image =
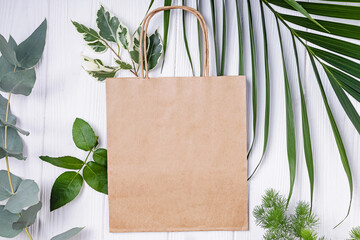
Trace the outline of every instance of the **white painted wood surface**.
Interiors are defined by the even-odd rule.
[[[31,131],[30,136],[24,137],[26,162],[10,159],[11,171],[17,175],[35,180],[40,185],[43,208],[36,223],[29,229],[34,239],[43,240],[75,226],[87,226],[75,239],[98,240],[104,239],[149,240],[222,240],[261,239],[263,230],[255,225],[253,216],[249,218],[250,232],[194,232],[110,234],[108,226],[108,204],[107,197],[84,185],[80,195],[71,203],[59,210],[49,213],[49,198],[52,185],[55,179],[63,170],[41,162],[37,156],[44,155],[59,156],[69,154],[84,159],[85,153],[75,148],[71,136],[72,123],[77,116],[90,122],[100,137],[100,145],[106,148],[106,123],[105,84],[95,81],[81,67],[81,53],[88,53],[81,38],[72,25],[70,20],[75,20],[88,26],[96,27],[96,12],[100,4],[98,0],[57,1],[53,0],[0,0],[0,33],[7,37],[9,33],[19,42],[25,39],[41,22],[44,18],[48,19],[47,41],[43,57],[37,68],[37,82],[30,97],[12,96],[12,110],[18,117],[21,128]],[[345,239],[351,227],[360,225],[360,161],[360,138],[336,98],[326,79],[323,83],[347,150],[354,179],[354,194],[353,205],[349,218],[335,230],[333,228],[345,215],[349,201],[348,186],[327,116],[314,75],[303,48],[299,48],[301,68],[309,114],[315,164],[315,184],[314,211],[320,218],[319,233],[330,239]],[[284,88],[279,43],[272,13],[265,11],[269,38],[271,62],[271,123],[269,145],[263,164],[254,179],[249,182],[249,212],[260,203],[262,195],[267,188],[276,188],[286,195],[289,187],[285,140]],[[300,114],[300,102],[295,73],[295,64],[292,58],[291,40],[286,30],[282,29],[284,39],[288,70],[290,77],[296,117],[296,127],[298,155],[297,174],[292,205],[299,200],[309,200],[309,186],[302,146]],[[171,22],[165,68],[161,75],[158,67],[151,76],[190,76],[191,72],[183,43],[181,11],[172,11]],[[258,1],[253,0],[254,7],[253,12],[256,42],[259,49],[257,53],[259,61],[259,110],[258,140],[249,163],[249,171],[253,170],[261,154],[263,131],[264,87],[263,57],[260,15]],[[133,31],[142,19],[148,6],[148,0],[101,0],[102,4],[116,15]],[[234,1],[228,1],[228,37],[226,75],[237,75],[237,58],[236,21]],[[245,31],[245,53],[248,93],[248,122],[251,123],[251,71],[248,36],[247,11],[243,11]],[[199,72],[196,23],[194,18],[187,17],[188,38],[197,73]],[[209,1],[201,1],[201,8],[212,36]],[[152,19],[150,32],[159,27],[162,34],[162,13]],[[215,69],[212,37],[211,41],[211,73]],[[216,1],[219,20],[221,17],[221,0]],[[160,6],[164,1],[156,0],[153,8]],[[23,232],[15,239],[27,239]],[[0,168],[5,169],[5,162],[0,160]],[[248,144],[252,138],[249,124]],[[111,55],[106,55],[105,60],[112,61]],[[188,1],[190,6],[194,6],[196,1]],[[174,0],[174,4],[181,4],[181,0]],[[359,111],[360,104],[354,104]]]

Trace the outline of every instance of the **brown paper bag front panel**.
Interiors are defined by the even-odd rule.
[[[108,147],[109,194],[110,230],[114,232],[157,231],[227,230],[248,230],[247,170],[246,151],[246,104],[245,77],[234,77],[186,78],[158,78],[144,79],[124,78],[107,80]]]

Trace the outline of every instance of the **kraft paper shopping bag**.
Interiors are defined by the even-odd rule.
[[[203,17],[195,9],[181,6],[172,6],[156,9],[145,18],[141,35],[141,49],[146,43],[145,35],[150,18],[160,11],[177,8],[189,11],[195,15],[201,23],[205,45],[204,77],[173,77],[149,78],[146,58],[141,67],[142,78],[115,78],[106,80],[107,108],[108,160],[110,232],[192,231],[207,230],[248,230],[248,207],[246,141],[246,88],[245,77],[239,76],[209,77],[209,55],[207,29]],[[146,56],[146,47],[143,54]]]

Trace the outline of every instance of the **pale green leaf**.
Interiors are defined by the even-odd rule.
[[[21,230],[25,228],[25,227],[29,227],[30,225],[34,224],[38,212],[39,212],[42,207],[42,203],[40,202],[38,202],[38,203],[34,205],[29,207],[28,209],[24,210],[21,211],[21,215],[19,219],[15,222],[12,224],[13,229],[17,230]]]
[[[8,238],[12,238],[18,235],[23,230],[16,230],[12,228],[12,224],[18,220],[19,219],[19,215],[18,214],[14,214],[4,209],[5,206],[4,205],[0,205],[0,236],[3,237]]]
[[[8,199],[12,194],[11,188],[9,183],[8,172],[5,170],[0,170],[0,201],[2,201]],[[22,181],[22,179],[10,173],[10,176],[14,190],[16,192],[19,186]]]
[[[131,37],[129,31],[129,30],[125,25],[120,22],[119,27],[118,25],[117,36],[118,43],[119,41],[121,45],[124,49],[129,50],[129,48],[131,44]]]
[[[43,53],[45,44],[47,27],[47,20],[45,19],[40,25],[28,38],[18,45],[15,49],[16,53],[16,57],[19,63],[19,66],[25,68],[30,68],[36,65],[39,61]]]
[[[5,92],[7,92],[15,94],[19,94],[27,96],[30,94],[34,86],[36,79],[36,74],[34,68],[31,69],[13,72],[10,72],[3,76],[1,80],[0,81],[0,88]]]
[[[32,180],[30,180],[26,179],[21,182],[18,188],[15,192],[8,200],[5,206],[5,210],[7,210],[11,212],[11,213],[15,213],[17,214],[21,212],[24,208],[34,205],[39,202],[39,196],[38,198],[39,189],[38,185]]]
[[[75,228],[73,228],[65,232],[55,236],[50,239],[53,240],[67,240],[75,236],[81,231],[85,228],[83,227],[81,228],[77,227]]]

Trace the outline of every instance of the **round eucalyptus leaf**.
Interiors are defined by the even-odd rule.
[[[23,153],[23,145],[22,140],[17,131],[13,128],[8,128],[7,131],[7,146],[5,149],[5,140],[4,142],[5,136],[5,128],[4,126],[0,126],[0,158],[2,158],[6,156],[14,157],[20,160],[24,160]]]
[[[76,118],[75,122],[74,122],[72,131],[73,139],[74,142],[77,147],[85,151],[89,151],[94,148],[97,144],[97,137],[96,137],[94,132],[90,125],[85,121],[83,119],[77,118]]]
[[[6,115],[8,99],[4,98],[1,94],[0,96],[0,119],[4,122],[5,122],[12,124],[16,124],[16,116],[11,113],[10,106],[9,107],[8,114],[8,118],[6,122],[6,116]],[[1,67],[1,62],[0,64],[0,69]]]
[[[31,225],[35,222],[37,214],[40,210],[42,208],[42,204],[43,203],[39,202],[38,203],[34,205],[29,207],[28,209],[21,211],[21,215],[19,219],[15,222],[12,225],[13,229],[17,230],[21,230]]]
[[[2,55],[10,64],[15,65],[19,65],[18,60],[17,62],[16,54],[12,46],[8,43],[4,37],[0,34],[0,51]]]
[[[30,69],[13,72],[10,72],[4,75],[1,79],[0,83],[0,87],[3,91],[15,94],[19,94],[27,96],[31,93],[32,90],[36,80],[36,75],[35,70],[36,69],[32,68]]]
[[[84,227],[75,227],[77,228],[73,228],[65,232],[55,236],[50,239],[52,240],[66,240],[71,238],[78,234],[78,233],[84,229]]]
[[[84,167],[83,171],[83,175],[85,180],[90,187],[99,192],[106,194],[108,194],[108,185],[107,172],[107,168],[95,162],[88,162],[86,166]]]
[[[93,160],[97,163],[101,165],[106,166],[107,164],[107,150],[103,148],[100,148],[96,150],[93,154]]]
[[[47,25],[47,20],[45,19],[35,31],[25,40],[21,43],[15,48],[16,56],[17,59],[19,63],[19,66],[26,68],[30,68],[36,65],[42,56],[45,44]]]
[[[0,201],[2,201],[8,199],[12,194],[11,188],[9,182],[8,174],[7,171],[3,170],[0,170]],[[14,191],[18,191],[17,190],[19,186],[22,181],[22,179],[10,173],[10,175]]]
[[[83,179],[81,175],[76,172],[68,171],[69,172],[65,172],[58,177],[55,182],[53,186],[51,191],[50,206],[50,210],[52,211],[57,209],[63,206],[73,200],[79,193],[82,187],[83,181]]]
[[[39,189],[38,185],[34,182],[36,181],[26,179],[21,182],[17,190],[16,190],[14,194],[12,194],[5,205],[5,210],[7,210],[13,213],[17,214],[21,212],[24,208],[34,205],[39,202],[39,196],[38,198]]]
[[[14,214],[4,209],[4,205],[0,205],[0,236],[3,237],[8,238],[12,238],[18,235],[22,230],[16,230],[12,228],[12,224],[18,220],[19,219],[19,215],[18,214]]]

